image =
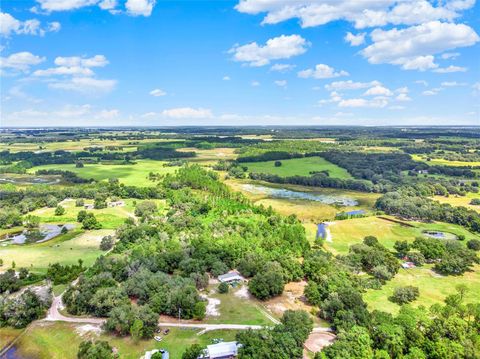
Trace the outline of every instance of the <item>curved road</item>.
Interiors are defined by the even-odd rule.
[[[106,319],[101,318],[89,317],[81,318],[83,317],[71,317],[61,314],[59,310],[63,308],[63,305],[61,295],[54,297],[50,308],[44,321],[58,321],[81,324],[83,323],[101,325],[105,323]],[[256,325],[232,324],[216,324],[194,323],[168,322],[159,322],[158,325],[162,327],[172,327],[191,328],[202,329],[204,331],[228,329],[235,330],[244,330],[251,329],[256,330],[264,328],[266,326]],[[315,327],[312,331],[317,333],[322,332],[332,332],[332,328]]]

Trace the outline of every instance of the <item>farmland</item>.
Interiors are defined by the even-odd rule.
[[[280,161],[282,166],[275,166],[275,161],[255,162],[246,162],[241,164],[246,166],[250,172],[267,173],[284,177],[293,176],[309,176],[311,173],[325,171],[332,177],[344,179],[348,179],[352,178],[348,172],[344,169],[331,163],[320,157],[305,157],[307,158],[289,159]]]
[[[149,173],[153,173],[162,175],[174,172],[176,167],[168,166],[164,166],[165,162],[149,160],[141,160],[134,164],[85,164],[83,168],[78,168],[73,164],[53,165],[49,165],[33,167],[29,172],[34,173],[39,170],[47,170],[58,169],[75,172],[82,178],[103,181],[116,178],[122,183],[126,185],[147,186],[154,186],[156,183],[148,179]]]
[[[267,338],[274,325],[292,310],[319,329],[331,327],[333,331],[348,330],[334,309],[326,315],[330,300],[346,287],[338,301],[351,294],[361,309],[351,309],[350,316],[362,309],[368,318],[377,309],[396,316],[402,308],[393,299],[398,288],[415,287],[420,294],[409,303],[414,308],[430,307],[455,294],[459,285],[467,285],[464,301],[473,303],[480,288],[480,267],[474,260],[473,248],[480,239],[475,220],[479,209],[469,202],[478,197],[477,178],[470,173],[452,172],[436,164],[438,173],[421,175],[418,169],[434,164],[402,152],[399,141],[366,141],[318,140],[329,136],[304,139],[277,140],[273,135],[248,135],[241,137],[187,136],[183,139],[176,133],[175,142],[163,140],[99,140],[95,135],[81,140],[14,144],[2,167],[4,181],[0,235],[5,239],[0,248],[1,270],[35,274],[25,287],[51,288],[54,295],[63,297],[62,315],[73,318],[102,317],[108,319],[104,329],[79,323],[31,321],[15,345],[16,353],[27,358],[75,358],[81,342],[87,339],[105,340],[124,358],[139,358],[147,349],[164,348],[178,358],[195,342],[203,347],[219,336],[228,341],[244,337],[245,331],[220,330],[197,335],[199,330],[175,328],[159,343],[151,338],[157,322],[215,325],[259,325],[271,328],[249,334]],[[444,253],[424,264],[405,269],[400,265],[421,250],[411,245],[419,238],[440,244]],[[11,243],[11,236],[53,226],[57,229],[66,224],[69,230],[43,242]],[[217,275],[237,270],[246,283],[228,285],[226,293],[218,282]],[[6,326],[0,329],[0,337],[4,345],[20,334],[20,330]],[[244,162],[236,159],[246,154],[281,159]],[[76,270],[73,276],[50,284],[50,275]],[[448,261],[449,250],[460,260],[440,272],[440,264]],[[87,147],[104,147],[108,144],[122,147],[84,152]],[[146,329],[138,334],[134,329],[135,320],[141,320]],[[308,154],[311,147],[323,151],[325,158]],[[318,224],[326,224],[326,236],[318,235]],[[26,148],[35,152],[35,145],[42,146],[41,153],[25,153]],[[318,298],[313,288],[325,286]],[[367,263],[372,260],[381,263],[372,269]],[[24,156],[32,157],[33,167],[24,161]],[[58,341],[70,342],[71,346],[57,346]],[[35,174],[40,170],[56,170],[47,174]],[[123,322],[119,312],[132,319]],[[400,242],[409,253],[400,253]],[[85,267],[74,267],[80,259]],[[444,273],[452,268],[459,273]]]

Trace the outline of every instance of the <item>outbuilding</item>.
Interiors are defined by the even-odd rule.
[[[212,359],[224,359],[233,358],[238,355],[238,348],[241,346],[235,341],[231,342],[223,342],[216,344],[208,345],[206,350],[207,358]]]
[[[245,278],[235,271],[232,271],[225,274],[221,275],[218,276],[218,280],[222,283],[226,283],[228,284],[242,282],[246,279]]]

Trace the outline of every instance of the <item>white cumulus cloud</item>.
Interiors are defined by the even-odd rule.
[[[401,65],[403,69],[408,69],[425,70],[439,67],[434,62],[434,55],[443,51],[462,47],[471,46],[478,42],[480,38],[472,28],[464,24],[444,23],[437,21],[433,21],[427,23],[402,29],[395,28],[390,30],[375,29],[371,34],[372,44],[361,51],[362,55],[372,64],[378,64],[385,63]]]
[[[0,69],[10,69],[25,72],[29,70],[31,66],[37,65],[45,61],[45,58],[33,54],[29,52],[19,52],[10,55],[7,57],[0,57]]]
[[[343,70],[337,71],[333,68],[325,64],[318,64],[312,69],[308,69],[298,72],[298,76],[302,78],[308,78],[323,79],[339,77],[344,76],[349,76],[349,73]]]
[[[151,15],[154,5],[155,7],[156,0],[128,0],[125,4],[128,13],[134,16],[143,16],[147,17]]]
[[[273,60],[286,59],[303,54],[307,51],[309,44],[305,39],[298,35],[281,35],[281,36],[270,39],[263,46],[254,42],[244,45],[237,45],[230,49],[229,53],[233,54],[233,59],[239,62],[243,62],[251,66],[257,67],[267,65]]]
[[[361,45],[365,43],[365,37],[366,33],[360,33],[356,35],[355,35],[350,32],[348,32],[345,37],[344,40],[348,42],[352,46],[357,46]]]

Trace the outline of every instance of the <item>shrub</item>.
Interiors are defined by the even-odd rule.
[[[480,249],[480,240],[474,239],[467,241],[467,247],[472,250],[477,251],[479,251]]]
[[[99,248],[104,251],[110,250],[113,246],[114,244],[114,240],[112,236],[110,235],[106,236],[104,236],[101,241]]]
[[[66,211],[65,211],[64,207],[63,207],[59,205],[58,205],[55,210],[55,214],[56,216],[60,216],[64,215]]]
[[[222,294],[228,293],[229,291],[229,287],[227,283],[223,282],[219,284],[218,288],[218,292]]]
[[[282,166],[282,162],[280,161],[275,161],[274,165],[276,166],[274,167],[278,167]]]

